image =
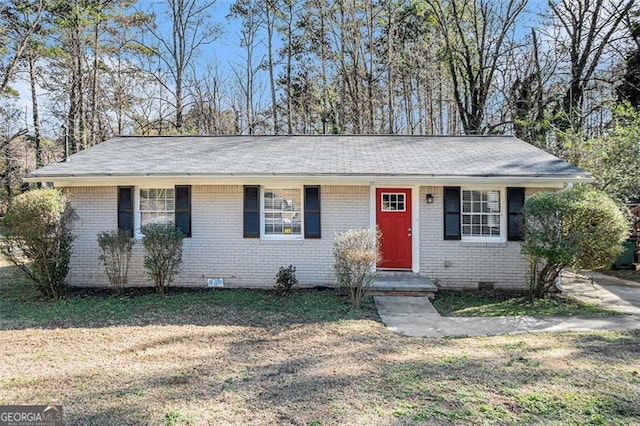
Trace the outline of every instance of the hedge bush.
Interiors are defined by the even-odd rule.
[[[629,224],[618,205],[605,193],[584,187],[576,187],[566,191],[551,193],[540,193],[533,196],[525,202],[523,213],[525,240],[522,245],[522,252],[527,258],[530,264],[529,279],[529,289],[532,297],[544,297],[555,285],[559,276],[565,268],[592,269],[608,266],[621,251],[623,242],[628,238]]]
[[[131,238],[128,231],[119,230],[117,231],[108,231],[98,234],[98,244],[101,251],[99,259],[104,265],[110,284],[116,293],[121,293],[123,288],[128,284],[128,272],[133,248],[135,240]]]
[[[150,224],[142,227],[141,231],[143,235],[143,245],[146,250],[144,261],[144,265],[149,275],[154,281],[156,291],[163,294],[169,286],[178,272],[182,259],[182,253],[184,234],[172,224],[168,225],[160,224]]]
[[[72,231],[73,223],[77,217],[68,199],[61,191],[54,189],[37,189],[20,194],[10,201],[4,221],[6,229],[0,248],[7,259],[17,266],[34,285],[39,294],[47,298],[59,298],[63,293],[68,272],[74,237]]]

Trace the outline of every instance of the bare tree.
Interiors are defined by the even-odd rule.
[[[551,28],[556,30],[553,34],[549,34],[556,46],[567,56],[569,80],[566,85],[566,89],[556,110],[558,128],[562,131],[570,129],[578,132],[582,127],[584,114],[582,110],[585,92],[602,62],[604,56],[611,48],[622,22],[626,19],[636,0],[549,0],[549,6],[553,24]]]
[[[452,0],[445,3],[438,0],[428,0],[445,46],[444,59],[449,71],[455,99],[464,131],[468,134],[482,134],[486,128],[485,120],[487,103],[491,95],[495,78],[505,51],[512,47],[513,32],[518,18],[526,5],[527,0]]]
[[[175,119],[173,124],[177,133],[183,133],[185,92],[183,87],[186,80],[188,68],[193,62],[200,48],[214,42],[220,34],[220,28],[210,21],[210,11],[216,1],[188,0],[164,0],[169,10],[166,14],[171,24],[171,35],[164,34],[157,25],[147,25],[147,30],[153,37],[157,43],[154,49],[158,60],[171,77],[172,87],[166,84],[166,79],[157,79],[173,96],[173,106],[175,110]]]
[[[262,62],[261,58],[256,59],[254,53],[257,47],[258,37],[261,26],[259,13],[259,9],[255,1],[251,0],[237,0],[230,8],[230,15],[228,16],[240,19],[241,27],[239,35],[240,41],[240,47],[244,49],[243,64],[233,64],[232,70],[236,78],[242,97],[244,108],[245,129],[248,134],[254,134],[257,122],[257,112],[254,103],[254,98],[256,94],[256,74],[259,70]]]
[[[276,91],[275,71],[274,50],[274,32],[277,30],[275,25],[277,16],[278,9],[277,0],[266,0],[258,2],[261,17],[263,25],[266,31],[267,57],[267,66],[269,74],[269,80],[271,100],[272,122],[272,130],[273,134],[279,134],[278,109],[278,105]]]
[[[31,37],[39,28],[41,24],[41,20],[45,7],[45,0],[36,0],[32,3],[27,4],[20,0],[10,0],[0,6],[0,43],[6,47],[6,53],[8,56],[6,63],[0,64],[0,95],[4,94],[13,76],[17,66],[26,48]],[[0,54],[4,54],[4,49],[0,48]]]

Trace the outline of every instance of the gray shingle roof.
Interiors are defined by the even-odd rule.
[[[589,177],[588,173],[517,138],[500,136],[391,136],[206,136],[154,137],[116,137],[71,156],[71,161],[48,165],[30,174],[31,178],[73,177],[114,175],[133,176],[192,175],[207,176],[304,175],[417,176],[460,176]]]

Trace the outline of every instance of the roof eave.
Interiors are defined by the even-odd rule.
[[[124,184],[172,182],[176,184],[184,184],[189,183],[198,185],[217,184],[239,184],[249,182],[267,183],[281,181],[297,181],[332,184],[355,185],[385,183],[434,185],[463,184],[492,184],[532,186],[561,186],[566,183],[586,183],[593,182],[594,178],[589,174],[550,174],[528,175],[425,175],[377,174],[276,174],[272,173],[256,174],[155,174],[94,174],[72,175],[31,175],[25,178],[25,182],[52,182],[56,186],[111,186]]]

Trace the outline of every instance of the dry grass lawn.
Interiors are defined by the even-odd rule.
[[[1,312],[0,351],[0,404],[63,403],[68,424],[124,425],[129,424],[270,424],[315,425],[346,424],[498,424],[547,423],[640,424],[640,332],[608,332],[565,334],[539,334],[481,338],[447,339],[406,338],[387,331],[371,312],[334,313],[332,318],[314,315],[310,306],[307,314],[261,316],[258,312],[229,304],[211,310],[194,302],[202,294],[193,294],[194,308],[177,312],[168,308],[164,317],[156,311],[152,317],[136,316],[117,321],[79,321],[51,320],[25,321],[8,312]],[[89,301],[97,312],[106,301],[98,298]]]

